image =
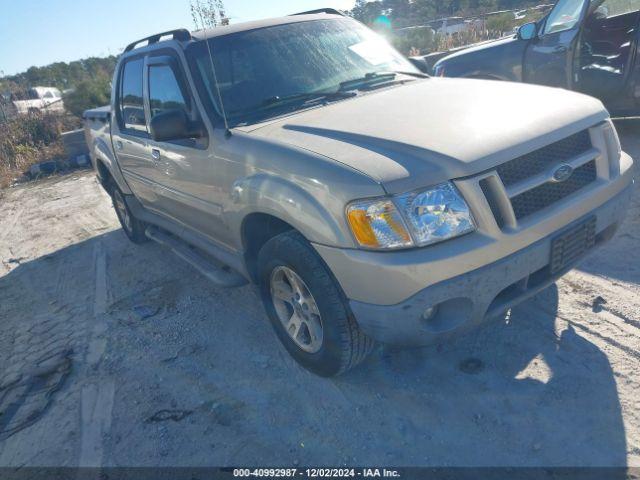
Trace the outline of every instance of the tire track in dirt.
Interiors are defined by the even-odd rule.
[[[115,382],[111,379],[97,377],[97,369],[106,349],[107,343],[106,333],[108,328],[105,315],[108,304],[107,263],[107,255],[103,242],[99,241],[95,244],[94,255],[95,289],[93,307],[94,326],[88,344],[84,377],[92,381],[83,386],[81,396],[81,434],[80,455],[78,463],[80,467],[101,467],[104,461],[105,449],[103,439],[111,430],[113,408],[115,392]]]

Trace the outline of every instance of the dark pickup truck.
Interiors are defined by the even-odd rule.
[[[435,64],[433,73],[437,76],[478,78],[524,82],[567,88],[594,96],[601,100],[614,116],[628,116],[640,114],[640,66],[637,61],[640,17],[640,0],[559,0],[549,14],[538,22],[522,25],[515,36],[481,44],[457,52],[445,57]]]

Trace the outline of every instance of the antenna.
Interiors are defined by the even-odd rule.
[[[209,57],[213,75],[217,94],[219,102],[227,136],[231,136],[231,131],[229,128],[225,109],[220,89],[212,52],[210,44],[210,40],[205,35],[204,41],[207,47]],[[198,8],[198,14],[200,19],[201,25],[203,30],[206,30],[204,19],[202,13],[202,8]],[[200,0],[197,0],[198,7],[201,7]]]

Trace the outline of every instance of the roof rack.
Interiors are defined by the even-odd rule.
[[[290,15],[293,16],[299,15],[316,14],[321,13],[338,15],[342,16],[346,15],[344,13],[336,9],[332,8],[320,8],[322,9],[318,9],[307,11],[297,13]]]
[[[125,48],[124,53],[128,52],[132,50],[139,44],[147,40],[147,46],[158,42],[162,37],[171,35],[174,40],[186,41],[191,39],[192,37],[189,31],[185,29],[176,29],[174,30],[168,31],[160,33],[141,39],[130,44]]]

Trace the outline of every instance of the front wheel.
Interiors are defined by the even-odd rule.
[[[274,237],[263,246],[258,257],[259,285],[264,306],[278,337],[295,360],[307,369],[318,375],[328,377],[343,373],[359,364],[372,350],[376,343],[362,332],[351,314],[345,297],[336,281],[313,248],[299,233],[291,231]]]

